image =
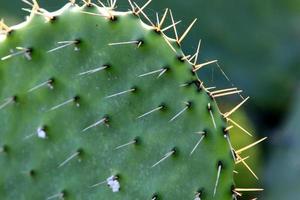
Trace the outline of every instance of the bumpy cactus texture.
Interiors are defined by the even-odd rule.
[[[176,41],[165,36],[162,31],[147,25],[138,17],[142,15],[142,9],[126,12],[118,12],[88,3],[82,7],[70,3],[56,13],[49,13],[35,5],[30,18],[23,24],[9,28],[2,25],[3,32],[0,47],[0,128],[0,191],[2,199],[113,199],[117,200],[166,199],[212,199],[227,200],[235,198],[233,174],[235,156],[230,144],[228,135],[226,117],[221,114],[214,99],[193,71],[195,66],[188,62]]]

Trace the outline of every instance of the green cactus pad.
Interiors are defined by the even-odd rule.
[[[226,128],[227,124],[216,103],[193,71],[193,65],[188,62],[176,41],[165,36],[163,32],[145,24],[139,17],[140,12],[118,12],[91,4],[86,4],[82,8],[70,3],[54,14],[39,9],[32,15],[23,24],[13,27],[2,35],[0,46],[0,128],[0,193],[2,199],[86,199],[139,200],[143,199],[156,200],[180,200],[209,199],[228,200],[234,198],[232,192],[234,185],[233,175],[234,163],[233,152],[228,144]]]

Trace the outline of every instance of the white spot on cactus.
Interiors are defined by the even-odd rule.
[[[117,180],[115,176],[110,176],[112,177],[107,178],[107,185],[111,188],[113,192],[119,192],[120,188],[120,184],[118,180]]]
[[[40,127],[37,129],[37,135],[39,138],[46,139],[47,137],[47,135],[44,129]]]

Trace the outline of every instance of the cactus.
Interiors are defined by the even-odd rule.
[[[250,172],[241,161],[236,165],[235,170],[238,171],[234,175],[235,184],[241,187],[246,187],[251,185],[253,187],[260,187],[260,181],[257,181],[261,174],[262,163],[261,156],[261,146],[255,146],[247,151],[247,155],[244,160],[249,167],[253,168],[255,174],[251,174],[251,170]],[[254,129],[253,125],[249,119],[249,117],[246,112],[242,108],[232,115],[232,119],[238,121],[240,125],[241,125],[250,132],[253,137],[249,137],[249,135],[243,133],[243,131],[237,127],[235,127],[230,130],[231,140],[235,148],[239,149],[248,144],[255,142],[256,138]],[[253,193],[249,194],[248,193],[243,195],[243,199],[251,199]],[[249,174],[253,178],[246,178]]]
[[[183,47],[186,53],[190,53],[191,47],[195,46],[195,38],[199,37],[203,38],[203,46],[206,50],[201,52],[201,58],[212,58],[216,56],[220,59],[222,67],[229,73],[232,80],[247,91],[248,95],[255,97],[247,107],[258,120],[260,129],[259,134],[273,128],[280,123],[287,111],[286,105],[290,104],[291,100],[289,91],[296,85],[300,72],[298,65],[299,61],[299,37],[295,33],[298,29],[298,24],[294,23],[298,18],[296,8],[300,8],[298,1],[288,1],[272,3],[257,1],[259,0],[249,2],[232,0],[228,1],[213,0],[209,1],[201,0],[191,0],[187,1],[173,0],[165,0],[163,1],[153,1],[151,9],[161,11],[164,7],[168,7],[172,8],[178,19],[184,18],[188,21],[195,17],[201,19],[201,28],[194,29],[191,33],[191,37],[187,38]],[[20,0],[13,0],[8,3],[3,0],[0,9],[0,13],[1,17],[5,17],[6,22],[12,24],[23,19],[26,13],[19,9],[22,5]],[[62,0],[39,0],[40,3],[51,10],[56,10]],[[273,27],[277,27],[278,21],[282,21],[282,28],[270,37],[273,31]],[[214,79],[220,86],[224,86],[224,79],[215,75]],[[127,8],[127,1],[118,1],[118,8]],[[244,78],[243,73],[256,78],[256,82],[251,79]],[[186,27],[183,20],[177,27],[183,29]],[[277,98],[280,89],[282,98]],[[247,30],[256,30],[255,34]],[[12,14],[14,18],[10,18]],[[257,90],[258,86],[261,90]]]
[[[235,198],[243,189],[236,189],[233,178],[234,163],[242,159],[240,154],[254,144],[236,151],[232,147],[229,136],[230,115],[242,105],[248,98],[224,114],[219,110],[215,98],[241,92],[234,89],[219,90],[211,92],[194,72],[216,61],[197,64],[198,50],[194,56],[186,56],[181,50],[180,45],[195,21],[188,28],[180,38],[176,31],[176,39],[171,39],[164,34],[165,30],[176,27],[175,23],[162,29],[168,9],[157,24],[152,23],[143,11],[148,4],[141,7],[129,0],[132,10],[127,12],[114,11],[116,1],[111,1],[109,5],[97,5],[86,0],[84,6],[78,6],[72,1],[56,12],[51,13],[39,7],[36,1],[30,2],[24,1],[32,6],[31,14],[24,23],[10,27],[1,22],[0,63],[0,178],[0,196],[5,199],[150,199],[214,199],[227,200]],[[140,18],[145,18],[150,25],[143,22]]]

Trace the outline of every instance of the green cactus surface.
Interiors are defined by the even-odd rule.
[[[22,24],[10,27],[1,24],[0,61],[0,188],[1,200],[50,199],[64,199],[139,200],[143,199],[156,200],[206,200],[211,199],[226,200],[235,199],[233,174],[235,158],[226,129],[227,125],[226,115],[221,114],[215,100],[195,73],[195,67],[186,57],[181,50],[179,42],[166,36],[161,29],[147,25],[141,19],[144,13],[137,5],[133,6],[133,11],[123,12],[114,11],[112,7],[101,7],[88,2],[80,7],[71,2],[58,11],[49,13],[34,4],[30,17]]]

